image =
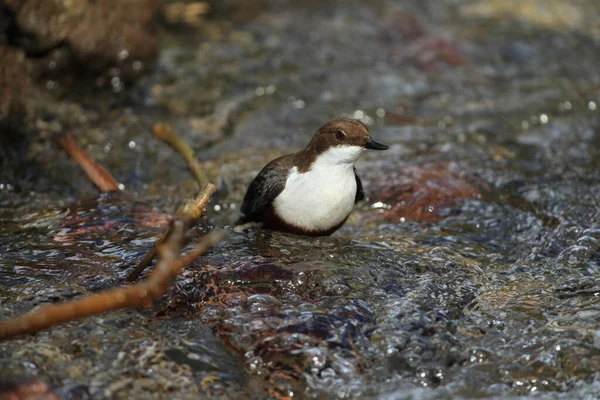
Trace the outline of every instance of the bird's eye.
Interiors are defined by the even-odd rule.
[[[342,130],[338,130],[337,132],[336,130],[336,137],[341,140],[342,138],[343,140],[346,136],[346,133]]]

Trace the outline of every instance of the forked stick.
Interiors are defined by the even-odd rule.
[[[204,209],[210,198],[216,189],[208,180],[201,167],[200,163],[196,158],[193,149],[181,138],[174,133],[171,125],[164,123],[156,123],[152,129],[155,137],[165,142],[175,149],[185,159],[192,174],[200,187],[201,191],[192,204],[186,203],[178,209],[175,215],[175,219],[179,219],[183,221],[188,229],[195,225],[205,211]],[[131,282],[135,281],[144,270],[152,261],[156,254],[156,250],[157,246],[164,242],[169,235],[169,229],[157,239],[153,248],[148,251],[144,257],[132,272],[126,277],[126,281]],[[200,210],[200,214],[191,210],[195,207],[197,211]]]
[[[147,280],[137,285],[113,289],[100,293],[87,296],[59,304],[46,305],[16,318],[0,322],[0,340],[12,338],[20,335],[34,333],[58,324],[79,319],[113,310],[139,307],[148,305],[165,294],[174,281],[181,269],[186,266],[212,246],[221,240],[225,234],[221,232],[212,232],[204,236],[197,245],[186,256],[180,257],[179,253],[186,241],[185,236],[186,230],[182,221],[176,220],[172,223],[171,233],[166,241],[158,247],[158,254],[159,258],[155,269],[151,272]]]
[[[205,208],[216,188],[213,184],[208,183],[202,192],[193,200],[186,201],[176,212],[173,221],[180,221],[183,225],[185,231],[190,230],[205,213]],[[131,273],[127,276],[126,281],[131,282],[135,281],[143,271],[150,263],[156,254],[158,246],[170,237],[173,224],[171,224],[168,230],[157,239],[154,246],[145,256]]]

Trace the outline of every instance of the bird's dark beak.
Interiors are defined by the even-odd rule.
[[[384,150],[388,149],[388,146],[382,143],[371,139],[365,143],[365,148],[367,149],[380,150]]]

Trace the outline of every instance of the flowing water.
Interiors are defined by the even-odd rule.
[[[126,187],[124,193],[99,195],[83,174],[50,140],[38,139],[30,150],[35,160],[0,173],[0,318],[5,319],[38,306],[117,286],[151,246],[182,199],[195,196],[196,187],[181,157],[149,133],[155,121],[167,121],[191,144],[219,189],[195,235],[223,226],[229,236],[182,273],[170,293],[149,309],[114,312],[62,325],[35,335],[0,343],[0,379],[39,377],[66,398],[267,398],[458,399],[489,398],[594,399],[600,397],[600,10],[594,1],[423,1],[353,1],[261,2],[252,7],[218,10],[198,29],[176,30],[163,28],[161,49],[155,70],[128,89],[115,84],[114,93],[75,93],[59,80],[41,91],[30,129],[49,132],[71,130],[79,143]],[[366,121],[374,138],[390,145],[389,151],[366,153],[357,165],[369,200],[359,204],[345,226],[329,238],[309,238],[253,229],[240,233],[232,230],[246,185],[268,160],[304,146],[319,125],[342,114]]]

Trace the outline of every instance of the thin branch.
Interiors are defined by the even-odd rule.
[[[195,156],[193,149],[181,138],[174,133],[170,124],[162,123],[158,123],[153,126],[153,132],[155,137],[165,142],[181,154],[184,159],[188,163],[188,167],[198,184],[201,191],[209,182],[203,170],[200,163]]]
[[[149,276],[147,280],[137,285],[109,290],[104,292],[57,304],[46,305],[16,318],[0,323],[0,339],[8,339],[20,335],[34,333],[61,323],[72,321],[113,310],[128,308],[134,308],[148,305],[165,294],[174,281],[181,269],[190,263],[209,248],[221,240],[225,235],[221,232],[213,232],[203,237],[197,246],[184,257],[180,257],[179,253],[186,242],[185,237],[186,230],[182,221],[175,221],[168,240],[158,247],[159,260],[156,267]]]
[[[189,230],[193,226],[197,223],[200,218],[205,214],[205,209],[211,197],[216,191],[216,187],[212,184],[208,183],[195,199],[186,201],[183,205],[179,207],[169,228],[155,243],[155,245],[146,255],[131,273],[127,276],[126,281],[130,282],[135,281],[152,260],[157,252],[157,247],[167,240],[172,234],[174,223],[178,221],[182,223],[185,231]]]
[[[62,303],[46,305],[23,315],[0,323],[0,339],[6,339],[25,334],[34,333],[61,323],[71,321],[117,309],[132,308],[148,305],[165,294],[175,280],[181,269],[223,238],[223,232],[213,232],[203,237],[197,246],[184,257],[180,257],[179,253],[188,240],[187,232],[205,213],[205,208],[217,188],[207,181],[191,149],[179,138],[175,136],[168,125],[156,125],[155,135],[179,150],[187,161],[196,179],[203,189],[194,200],[188,200],[178,209],[168,231],[158,240],[153,248],[127,279],[135,280],[157,253],[159,257],[156,268],[150,273],[146,281],[136,285],[109,290]],[[118,190],[118,184],[107,171],[87,155],[76,143],[69,134],[59,139],[59,143],[68,154],[77,162],[95,184],[103,191]]]
[[[79,147],[69,132],[68,134],[58,139],[58,143],[69,156],[74,159],[77,163],[94,183],[102,192],[106,192],[118,190],[118,184],[111,174],[89,156],[84,150]]]

